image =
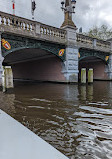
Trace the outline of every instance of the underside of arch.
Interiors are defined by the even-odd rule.
[[[60,62],[61,61],[63,60],[61,59],[57,56],[54,54],[52,54],[52,53],[45,50],[32,48],[27,48],[23,49],[20,49],[13,52],[8,53],[4,58],[3,65],[12,65],[17,63],[21,63],[30,61],[34,61],[42,59],[50,58],[51,57],[55,57],[59,58]]]
[[[14,80],[37,81],[42,81],[59,82],[65,82],[66,80],[63,73],[62,72],[64,66],[63,60],[61,59],[57,56],[48,51],[40,49],[32,48],[27,48],[25,49],[17,50],[6,55],[4,59],[3,64],[5,66],[9,65],[12,67]]]
[[[34,49],[43,50],[43,52],[48,52],[56,56],[62,60],[63,62],[65,59],[65,52],[61,55],[59,54],[60,50],[65,49],[65,46],[63,45],[61,45],[57,43],[49,42],[35,39],[31,38],[23,37],[12,35],[6,34],[2,34],[2,39],[5,40],[6,43],[9,43],[10,47],[11,46],[9,50],[7,49],[2,45],[2,53],[3,57],[5,57],[10,54],[17,52],[22,52],[22,51],[30,49],[30,50],[32,49],[35,53]],[[30,58],[30,53],[29,56]]]
[[[81,77],[81,70],[82,68],[86,68],[87,77],[88,79],[88,71],[91,67],[93,69],[94,75],[94,80],[108,80],[108,63],[107,65],[106,61],[102,60],[102,59],[95,56],[88,56],[90,57],[86,57],[80,60],[79,63],[79,80]]]
[[[103,61],[108,64],[109,60],[109,54],[111,53],[103,52],[96,50],[88,49],[80,48],[79,51],[79,61],[89,58],[93,58],[93,57],[97,59],[101,59]]]

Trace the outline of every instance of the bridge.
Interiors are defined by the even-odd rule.
[[[64,22],[60,28],[53,27],[39,22],[30,20],[2,12],[0,12],[0,40],[1,44],[0,51],[0,79],[2,78],[3,66],[11,66],[13,74],[13,79],[24,80],[49,81],[54,82],[66,82],[66,83],[70,82],[74,83],[79,81],[77,80],[80,79],[80,72],[81,68],[93,68],[94,72],[94,79],[103,80],[112,80],[112,41],[105,41],[93,38],[85,35],[81,33],[77,33],[77,29],[71,18],[72,17],[67,16],[70,12],[65,12],[65,18]]]

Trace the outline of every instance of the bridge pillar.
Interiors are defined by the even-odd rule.
[[[65,28],[67,32],[67,40],[66,55],[65,68],[65,72],[64,72],[66,79],[67,82],[73,83],[77,83],[78,81],[78,71],[79,73],[78,68],[78,54],[79,50],[76,46],[76,29],[74,28],[68,27],[66,28]]]
[[[2,64],[4,57],[3,59],[2,55],[1,42],[1,31],[0,34],[0,86],[2,86],[2,77],[3,69]]]
[[[112,80],[112,55],[110,55],[109,58],[109,67],[108,76],[109,80]]]
[[[12,88],[13,88],[13,75],[12,71],[11,66],[5,66],[3,72],[2,79],[2,83],[3,91],[5,92],[7,89]]]

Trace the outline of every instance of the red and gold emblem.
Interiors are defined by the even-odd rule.
[[[64,54],[64,49],[62,49],[60,50],[58,55],[61,56],[65,55]]]
[[[78,53],[78,58],[80,58],[80,53]]]
[[[4,39],[2,39],[2,45],[5,49],[10,50],[11,49],[11,45],[8,43],[9,42]]]
[[[108,61],[109,60],[109,56],[106,56],[105,61]]]

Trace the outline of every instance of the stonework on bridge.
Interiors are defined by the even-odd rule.
[[[97,60],[100,59],[100,65],[96,63],[97,67],[94,67],[94,72],[98,72],[101,68],[105,75],[97,77],[100,79],[112,80],[112,45],[111,41],[105,41],[89,37],[82,34],[77,33],[75,24],[74,26],[69,23],[63,23],[61,29],[43,24],[38,22],[15,16],[0,11],[0,40],[1,44],[0,51],[0,80],[3,72],[2,65],[7,66],[12,66],[13,70],[14,70],[15,78],[23,78],[24,73],[20,74],[22,72],[27,71],[24,68],[28,68],[28,65],[31,65],[30,72],[36,72],[35,75],[28,77],[28,73],[24,79],[41,80],[61,82],[71,82],[73,83],[78,82],[78,78],[80,73],[81,68],[89,63],[88,66],[93,66],[89,64],[96,58]],[[41,70],[44,72],[42,76],[39,75],[39,69]],[[38,64],[41,62],[43,66]],[[23,66],[23,70],[22,69],[21,65]],[[67,20],[65,16],[65,21]],[[35,65],[32,64],[35,63]],[[44,67],[45,71],[43,69]],[[36,73],[38,69],[37,74]],[[52,62],[52,67],[51,65]],[[101,66],[103,67],[98,67]],[[49,78],[48,76],[49,73]]]
[[[96,50],[86,49],[82,48],[80,49],[79,50],[79,61],[88,57],[98,57],[96,58],[103,59],[101,60],[106,62],[104,63],[109,63],[109,57],[110,53],[108,52],[104,53],[106,52],[102,53],[102,51]]]
[[[21,37],[16,35],[6,34],[2,34],[2,39],[6,39],[4,40],[7,41],[11,46],[11,48],[7,50],[7,48],[4,48],[2,44],[2,56],[5,57],[12,52],[14,52],[20,50],[22,51],[24,49],[31,49],[29,48],[36,49],[40,49],[45,50],[52,53],[53,54],[54,54],[64,61],[65,61],[65,55],[64,53],[61,57],[59,54],[59,52],[61,49],[65,49],[65,45],[59,44],[56,43],[56,44],[49,42],[46,41],[46,42],[38,40],[39,39],[31,39],[27,37]]]

